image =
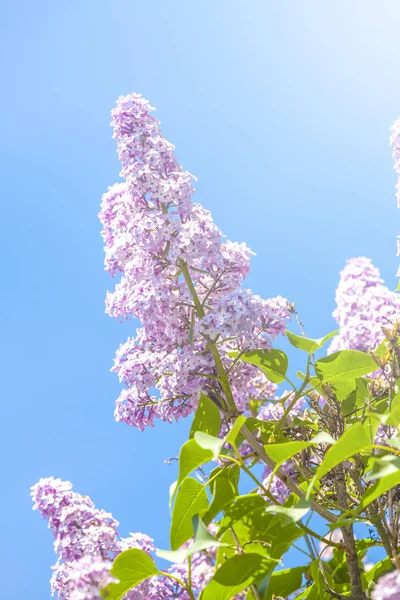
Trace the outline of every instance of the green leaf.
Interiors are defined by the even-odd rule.
[[[374,412],[368,412],[365,416],[364,423],[363,421],[363,426],[369,436],[371,444],[375,438],[377,431],[379,427],[382,423],[382,415]]]
[[[256,587],[257,589],[260,600],[265,600],[267,596],[267,592],[272,572],[270,572],[265,576],[263,577]]]
[[[283,443],[271,444],[267,444],[263,447],[273,461],[279,466],[287,460],[303,450],[309,447],[323,443],[326,444],[334,444],[336,441],[327,432],[321,432],[314,437],[310,442],[296,441],[288,441]]]
[[[237,554],[237,544],[244,545],[243,549],[244,553],[251,554],[256,553],[262,556],[269,556],[269,544],[261,543],[260,540],[256,541],[249,538],[249,530],[241,520],[234,526],[234,536],[231,530],[227,530],[221,538],[222,541],[228,544],[228,547],[218,548],[216,559],[216,566],[219,566]]]
[[[169,505],[171,508],[173,500],[173,499],[177,490],[177,481],[175,481],[170,485],[169,490]]]
[[[233,556],[219,567],[214,576],[204,589],[201,595],[201,600],[230,600],[242,591],[249,587],[251,584],[261,578],[275,567],[276,561],[265,558],[258,554],[252,553]]]
[[[299,528],[294,522],[287,523],[287,519],[281,515],[275,515],[274,520],[267,531],[265,536],[271,545],[269,549],[269,554],[271,558],[281,559],[282,556],[291,548],[293,543],[298,539],[304,536],[304,531]]]
[[[356,379],[345,379],[343,380],[336,380],[334,384],[333,383],[333,388],[336,398],[341,402],[349,396],[356,386]],[[322,391],[322,395],[327,397],[323,389]],[[322,389],[322,385],[321,388]]]
[[[226,508],[224,517],[220,523],[220,528],[218,533],[218,537],[223,534],[226,529],[230,528],[238,521],[245,518],[249,519],[252,512],[258,509],[264,509],[265,505],[265,501],[260,494],[249,494],[245,495],[239,496]]]
[[[218,478],[221,477],[228,479],[233,485],[237,496],[238,492],[238,487],[240,476],[240,466],[233,464],[229,465],[225,465],[222,467],[217,467],[211,471],[210,476],[210,482],[209,484],[212,495],[215,493],[215,485]],[[220,475],[213,480],[212,478],[218,474]]]
[[[232,546],[228,548],[219,549],[217,553],[217,563],[220,564],[226,559],[224,557],[234,556],[237,540],[246,553],[258,553],[264,556],[268,555],[272,558],[279,560],[283,556],[296,540],[304,536],[304,533],[294,522],[287,524],[287,519],[279,515],[266,514],[263,507],[253,511],[242,518],[235,521],[233,527],[225,531],[220,539]],[[232,534],[232,528],[235,533],[235,539]]]
[[[324,344],[337,334],[339,333],[339,330],[335,330],[322,338],[314,339],[308,338],[294,334],[289,331],[285,331],[290,343],[294,346],[297,348],[305,351],[312,354],[322,347]]]
[[[122,552],[114,561],[111,570],[111,575],[117,579],[119,583],[113,583],[108,586],[103,594],[109,600],[120,600],[130,590],[143,581],[159,573],[158,569],[149,555],[141,549],[129,549]]]
[[[400,450],[400,437],[396,437],[386,441],[386,444],[393,447],[398,450]]]
[[[238,465],[234,465],[229,467],[219,468],[214,469],[210,474],[210,478],[219,472],[218,476],[210,485],[213,496],[212,501],[207,512],[204,516],[203,519],[206,524],[210,523],[224,507],[234,499],[238,492],[238,482],[240,473],[240,469]]]
[[[336,397],[338,400],[342,401],[347,398],[356,387],[355,379],[347,379],[341,380],[335,380],[333,384],[331,384]],[[319,392],[322,396],[326,397],[326,393],[323,388],[324,384],[328,382],[323,382],[320,378],[315,376],[310,379],[308,383],[311,389],[311,390]],[[304,375],[300,378],[304,381]]]
[[[302,592],[297,596],[293,599],[296,600],[303,600],[307,598],[309,600],[322,600],[320,597],[318,589],[315,583],[312,584],[312,585],[308,587]]]
[[[239,415],[236,419],[232,427],[228,433],[225,438],[225,442],[223,443],[227,443],[231,444],[234,443],[239,433],[241,428],[245,423],[247,419],[244,415]]]
[[[288,359],[286,355],[283,351],[275,349],[269,350],[259,350],[247,352],[241,355],[240,359],[256,366],[261,369],[269,380],[275,383],[280,383],[284,381],[288,365]]]
[[[223,542],[218,541],[215,537],[210,534],[201,519],[196,514],[192,520],[194,535],[194,541],[188,548],[184,548],[180,550],[172,551],[157,550],[156,555],[163,559],[167,560],[174,563],[180,563],[186,560],[190,556],[197,552],[199,552],[208,548],[213,547],[226,546]]]
[[[214,457],[214,453],[209,449],[202,447],[197,443],[197,439],[190,439],[181,446],[179,461],[179,475],[175,490],[177,490],[185,478],[193,471],[205,463],[209,461]],[[206,433],[201,435],[207,435]],[[196,436],[200,433],[199,431]]]
[[[266,507],[264,511],[268,513],[271,512],[275,514],[282,515],[291,521],[295,523],[301,519],[307,514],[310,509],[310,502],[303,498],[299,502],[292,506],[271,505]]]
[[[183,482],[178,492],[173,509],[172,520],[170,532],[170,542],[172,550],[176,550],[180,547],[193,536],[192,518],[196,515],[202,515],[208,508],[208,501],[206,492],[202,485],[196,480],[192,478],[186,478]]]
[[[273,595],[287,598],[286,597],[293,593],[301,587],[303,575],[306,570],[306,567],[295,567],[276,571],[271,575],[267,593],[266,600],[272,600]]]
[[[386,455],[379,457],[374,457],[371,459],[372,469],[368,473],[366,480],[371,481],[376,480],[381,478],[392,473],[400,472],[400,457],[391,455]]]
[[[224,508],[224,516],[221,520],[217,537],[223,536],[222,540],[227,541],[226,537],[233,527],[237,539],[246,552],[257,552],[264,556],[268,553],[271,558],[280,559],[295,540],[305,534],[294,522],[289,523],[286,517],[270,514],[265,511],[265,500],[258,494],[249,494],[238,497],[229,505]],[[233,554],[229,549],[224,549],[223,553],[229,556]],[[236,545],[235,540],[231,542]]]
[[[203,393],[201,393],[200,398],[193,420],[190,432],[190,438],[193,438],[196,431],[201,431],[213,436],[218,436],[220,430],[221,420],[220,411],[214,402],[207,396]]]
[[[370,569],[366,572],[362,574],[362,578],[368,585],[368,589],[373,586],[371,584],[377,581],[380,577],[389,572],[393,570],[393,565],[390,558],[386,556],[386,558],[380,561],[376,564]]]
[[[375,354],[381,359],[384,357],[387,352],[388,348],[387,347],[387,343],[388,343],[386,339],[384,339],[378,346],[375,350],[374,353]]]
[[[363,523],[371,527],[374,525],[368,519],[364,519],[360,517],[356,516],[350,517],[344,516],[339,518],[339,520],[333,523],[329,523],[328,526],[329,530],[333,531],[336,529],[341,528],[348,527],[357,523],[358,524]]]
[[[248,417],[246,423],[246,425],[251,432],[258,431],[259,436],[264,443],[267,443],[278,422],[277,420],[263,421],[254,417]]]
[[[266,444],[264,448],[270,458],[279,466],[287,460],[306,448],[311,447],[309,446],[313,445],[307,442],[299,441],[288,441],[288,442],[273,444]]]
[[[224,439],[219,438],[208,434],[203,432],[197,431],[194,435],[194,440],[203,451],[205,450],[211,453],[211,457],[217,459],[225,442]]]
[[[329,563],[324,563],[324,577],[322,576],[321,569],[321,563],[318,559],[311,562],[309,566],[311,577],[318,589],[319,593],[318,600],[326,597],[324,593],[326,590],[326,581],[331,588],[336,587],[334,583],[331,572],[330,573]],[[329,594],[327,598],[330,598]]]
[[[239,415],[236,419],[232,427],[226,436],[222,439],[199,431],[194,434],[194,439],[201,448],[211,451],[215,459],[217,459],[222,449],[225,444],[233,444],[239,434],[241,428],[245,423],[247,419],[244,415]]]
[[[374,483],[371,487],[367,489],[363,496],[359,505],[355,510],[357,514],[364,510],[368,506],[375,500],[383,494],[394,487],[400,484],[400,469],[395,472],[387,475],[381,478]]]
[[[315,365],[315,370],[318,376],[322,381],[329,382],[334,385],[340,381],[357,378],[377,370],[377,365],[370,355],[356,350],[341,350],[319,360]]]
[[[309,428],[316,432],[318,431],[318,423],[315,421],[309,420],[308,418],[304,419],[297,416],[296,415],[293,419],[293,426],[297,426]]]
[[[400,423],[400,392],[393,397],[391,404],[390,412],[386,420],[386,424],[396,427],[398,427]]]
[[[343,399],[341,406],[341,410],[344,417],[357,418],[361,414],[361,410],[356,413],[353,412],[357,409],[361,409],[365,406],[369,399],[369,395],[368,386],[369,381],[364,378],[356,378],[355,383],[355,387],[348,396]]]
[[[366,427],[364,427],[361,423],[357,422],[348,428],[335,444],[330,447],[325,456],[324,459],[318,468],[315,477],[312,482],[311,485],[316,481],[320,480],[323,476],[346,459],[361,451],[371,447],[371,439]]]

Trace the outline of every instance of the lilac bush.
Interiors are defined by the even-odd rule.
[[[120,97],[112,113],[113,137],[117,144],[123,181],[113,185],[102,197],[100,218],[105,249],[105,268],[116,281],[114,290],[106,295],[106,313],[119,320],[138,319],[137,334],[119,346],[112,369],[125,386],[116,402],[115,419],[142,430],[158,420],[172,422],[193,415],[189,438],[179,451],[178,480],[171,485],[170,551],[157,549],[153,540],[140,532],[121,539],[114,516],[96,508],[90,499],[73,491],[71,483],[52,478],[42,479],[31,489],[35,508],[46,519],[53,534],[57,558],[51,581],[51,592],[62,600],[169,600],[222,600],[341,599],[362,600],[400,597],[399,573],[400,563],[400,368],[399,295],[384,285],[377,268],[365,257],[349,259],[340,276],[334,315],[340,329],[319,339],[307,339],[294,304],[281,297],[264,299],[245,287],[252,253],[245,243],[231,242],[224,237],[207,210],[193,200],[195,177],[178,164],[174,146],[164,138],[149,102],[136,93]],[[289,378],[287,354],[278,348],[283,335],[303,357],[304,368]],[[400,174],[400,126],[397,120],[390,133],[396,170]],[[385,558],[366,568],[368,550],[378,546]],[[298,566],[285,568],[286,554],[293,544],[298,550]],[[365,537],[356,539],[353,526],[360,525]],[[297,333],[286,330],[292,320],[301,328]],[[161,558],[171,565],[162,571],[157,565]]]

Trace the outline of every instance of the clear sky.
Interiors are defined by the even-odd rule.
[[[120,388],[116,376],[109,372],[116,347],[133,332],[134,323],[118,324],[104,314],[104,295],[112,283],[103,271],[103,253],[97,216],[101,194],[118,178],[119,168],[108,115],[118,95],[139,91],[157,107],[164,133],[175,144],[182,165],[198,177],[196,199],[212,210],[216,222],[231,240],[246,241],[256,253],[249,286],[264,297],[280,294],[296,302],[309,335],[322,335],[333,329],[332,313],[338,274],[348,256],[368,255],[379,266],[390,287],[396,287],[396,235],[400,232],[387,130],[400,112],[400,6],[397,0],[337,0],[333,2],[282,0],[78,0],[61,1],[3,0],[0,5],[1,80],[1,221],[2,241],[1,331],[2,399],[0,411],[1,508],[0,586],[2,598],[40,600],[50,597],[48,582],[54,557],[51,536],[39,515],[32,512],[28,488],[41,477],[52,475],[71,480],[77,491],[90,495],[97,505],[111,511],[121,523],[121,532],[143,531],[155,537],[159,548],[168,545],[168,485],[174,480],[175,470],[162,460],[176,455],[189,423],[178,426],[159,425],[143,434],[113,420],[113,407]]]

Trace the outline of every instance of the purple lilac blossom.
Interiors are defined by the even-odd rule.
[[[90,498],[81,495],[73,491],[71,483],[52,478],[42,479],[32,487],[33,508],[41,513],[42,517],[48,520],[48,524],[55,538],[54,548],[60,559],[66,561],[77,560],[86,555],[100,555],[104,558],[113,558],[118,551],[118,523],[111,514],[96,508]]]
[[[372,593],[372,600],[398,600],[400,597],[400,570],[396,570],[389,573],[380,578],[377,583]]]
[[[379,270],[373,266],[370,259],[364,257],[349,259],[342,272],[336,294],[336,302],[337,306],[333,314],[340,328],[340,332],[334,339],[329,348],[330,353],[343,349],[354,349],[364,351],[374,350],[383,339],[382,326],[389,327],[400,317],[400,296],[383,285]]]
[[[112,114],[112,125],[122,167],[121,175],[126,181],[113,185],[102,198],[100,217],[103,227],[102,234],[105,244],[105,267],[113,277],[119,273],[120,280],[106,298],[106,312],[117,319],[138,318],[143,326],[117,352],[113,369],[126,386],[116,403],[115,418],[142,430],[156,419],[168,421],[176,420],[193,412],[208,375],[215,375],[215,366],[211,353],[207,351],[208,341],[217,342],[224,369],[230,368],[233,361],[228,352],[271,347],[276,336],[283,333],[290,315],[287,302],[282,298],[264,300],[241,286],[250,270],[250,251],[246,245],[224,240],[209,211],[191,201],[194,177],[178,164],[173,145],[164,138],[147,100],[136,94],[120,97]],[[239,362],[230,372],[234,397],[242,411],[249,399],[247,385],[256,372],[255,368]],[[182,265],[186,266],[205,314],[201,317],[193,304],[193,299],[182,271]]]
[[[86,556],[74,562],[68,577],[70,592],[67,597],[71,600],[96,600],[101,598],[101,590],[113,582],[118,581],[110,575],[111,562],[100,558],[96,559],[91,556]]]
[[[144,534],[132,534],[127,538],[120,538],[117,530],[118,524],[111,514],[96,508],[90,498],[74,492],[70,482],[52,478],[46,478],[41,480],[31,488],[34,503],[33,508],[41,513],[42,517],[46,519],[55,539],[54,548],[59,558],[54,566],[51,581],[52,593],[65,600],[90,600],[95,597],[95,585],[107,580],[106,572],[113,559],[123,550],[134,547],[149,552],[154,551],[153,540]],[[78,596],[84,592],[87,583],[87,596]]]
[[[267,465],[264,469],[262,478],[263,478],[262,484],[273,496],[278,504],[284,504],[285,500],[289,497],[290,491],[284,483],[277,477],[273,475],[271,470]],[[287,476],[294,480],[297,477],[298,473],[294,464],[292,461],[286,461],[280,468]],[[263,494],[262,489],[259,493]]]
[[[282,418],[285,411],[293,400],[294,394],[286,391],[279,397],[275,397],[274,401],[266,404],[261,409],[258,418],[262,420],[278,420]],[[304,397],[298,399],[290,409],[287,416],[291,419],[298,417],[303,417],[308,407],[308,403]]]
[[[101,597],[101,590],[113,581],[110,572],[112,562],[121,552],[130,548],[138,548],[149,554],[155,551],[153,541],[149,536],[139,533],[131,533],[127,538],[120,538],[117,529],[118,524],[111,514],[96,508],[90,499],[73,491],[71,482],[46,477],[32,487],[33,507],[47,520],[55,538],[54,548],[59,558],[54,566],[51,581],[52,594],[61,600],[95,600]],[[125,595],[123,600],[168,600],[176,598],[183,600],[190,600],[187,591],[177,582],[167,577],[154,577],[143,582]],[[213,574],[215,562],[215,551],[211,550],[206,553],[197,553],[192,556],[192,585],[196,599]],[[168,572],[179,577],[186,585],[188,582],[188,567],[187,562],[171,566]]]

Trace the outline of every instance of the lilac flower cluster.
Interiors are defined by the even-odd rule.
[[[119,348],[113,369],[126,386],[116,403],[115,418],[142,429],[158,418],[167,421],[186,416],[194,410],[201,390],[217,374],[209,345],[217,345],[224,369],[228,369],[233,361],[228,352],[269,347],[277,335],[284,332],[289,313],[285,299],[264,300],[241,286],[250,269],[250,251],[246,245],[224,240],[209,211],[191,201],[194,177],[177,163],[173,145],[163,137],[149,103],[138,94],[120,97],[112,114],[112,125],[122,167],[121,175],[126,181],[115,185],[103,196],[100,217],[105,248],[105,266],[112,276],[119,272],[122,278],[113,291],[107,295],[106,308],[108,314],[119,319],[138,318],[142,325],[135,335]],[[255,368],[238,364],[230,372],[234,395],[241,407],[246,404],[247,383],[256,373]]]
[[[380,578],[377,583],[372,593],[372,600],[398,600],[400,597],[400,570],[396,570],[389,573]]]
[[[367,258],[361,257],[348,260],[340,279],[336,294],[336,302],[337,306],[333,314],[340,328],[340,333],[333,339],[328,352],[332,352],[342,349],[355,349],[365,351],[374,350],[383,339],[382,326],[389,327],[400,317],[400,296],[384,286],[378,269],[372,265],[371,260]]]
[[[72,563],[66,563],[64,569],[64,581],[68,581],[68,591],[64,588],[61,598],[68,597],[69,600],[96,600],[101,598],[101,590],[111,583],[116,581],[110,574],[110,570],[112,563],[101,558],[96,558],[92,556],[88,555]]]
[[[147,551],[153,550],[152,540],[146,536],[138,534],[124,540],[120,539],[117,531],[118,523],[110,513],[97,509],[89,498],[73,491],[71,482],[46,477],[32,487],[33,508],[41,513],[42,517],[46,519],[55,539],[53,546],[59,558],[53,568],[51,583],[52,593],[58,593],[60,598],[79,600],[78,592],[84,594],[86,589],[89,598],[91,589],[98,589],[101,582],[105,581],[107,586],[107,574],[112,560],[126,547],[140,547]],[[76,596],[70,595],[73,590]]]
[[[126,595],[124,600],[170,600],[174,599],[185,600],[191,600],[190,596],[187,590],[180,585],[176,580],[166,577],[154,577],[146,581]],[[215,561],[215,553],[210,552],[208,556],[206,553],[200,553],[194,554],[191,558],[191,580],[192,592],[197,599],[200,593],[212,577],[214,573]],[[188,562],[174,565],[167,572],[179,579],[184,583],[188,584],[189,577]],[[238,600],[242,597],[237,596]]]
[[[47,520],[55,538],[54,547],[59,558],[53,568],[53,575],[51,579],[51,591],[61,600],[94,600],[101,597],[101,590],[114,580],[110,575],[110,569],[113,559],[123,551],[130,548],[138,548],[149,554],[155,550],[152,538],[140,533],[131,533],[127,538],[120,538],[117,529],[118,524],[111,514],[96,508],[90,499],[73,491],[71,483],[58,479],[48,478],[41,480],[32,487],[33,507]],[[183,600],[190,600],[187,591],[177,582],[167,576],[150,578],[126,594],[123,600],[168,600],[176,598]],[[212,553],[197,553],[192,558],[192,584],[196,597],[213,575],[214,558]],[[168,572],[180,578],[186,586],[188,580],[188,563],[171,566]]]
[[[264,488],[272,494],[277,504],[284,504],[285,500],[289,497],[290,491],[284,483],[279,478],[274,475],[269,467],[264,467],[263,478],[262,484]],[[294,479],[297,477],[298,473],[294,464],[292,461],[287,461],[280,467],[287,477]]]
[[[41,513],[42,517],[46,519],[55,538],[54,547],[55,551],[63,561],[72,561],[77,560],[87,555],[101,556],[107,559],[111,559],[119,552],[117,527],[118,523],[111,514],[96,508],[90,498],[81,495],[73,491],[71,482],[51,478],[42,479],[32,487],[32,495],[34,502],[33,508]]]

